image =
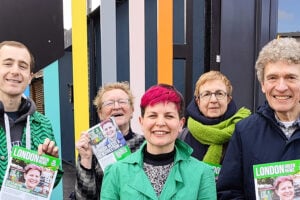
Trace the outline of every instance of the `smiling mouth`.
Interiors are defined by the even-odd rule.
[[[7,82],[16,83],[21,83],[21,81],[12,79],[6,79]]]
[[[152,133],[156,135],[164,135],[168,133],[165,131],[153,131]]]
[[[118,117],[123,116],[123,114],[113,114],[112,117]]]
[[[288,95],[282,96],[278,96],[274,95],[273,98],[280,100],[286,100],[291,98],[293,96]]]
[[[213,108],[209,108],[209,110],[218,110],[220,109],[215,107]]]

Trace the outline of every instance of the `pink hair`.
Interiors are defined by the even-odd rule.
[[[279,176],[281,177],[277,177],[273,184],[274,188],[277,190],[279,186],[282,182],[289,181],[292,183],[293,186],[293,178],[290,176]]]
[[[180,117],[182,117],[184,113],[184,101],[182,96],[180,92],[174,87],[170,85],[164,84],[160,84],[151,87],[147,90],[143,96],[142,96],[140,105],[142,117],[144,115],[145,109],[148,106],[152,106],[156,104],[161,102],[165,103],[172,102],[176,104],[178,111]]]
[[[28,164],[24,169],[25,173],[27,174],[30,169],[31,171],[31,169],[40,171],[40,174],[42,172],[42,168],[36,165],[32,164]]]

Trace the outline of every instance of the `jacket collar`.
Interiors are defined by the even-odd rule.
[[[143,167],[143,150],[146,146],[146,142],[144,142],[140,149],[132,155],[119,162],[124,162],[129,164],[136,165],[136,167],[131,168],[131,172],[135,175],[130,183],[128,183],[129,186],[142,193],[146,196],[151,199],[158,199],[155,192],[146,174],[143,170],[139,170]],[[171,197],[175,195],[179,187],[182,187],[183,183],[183,179],[181,173],[179,169],[178,162],[189,159],[192,152],[192,148],[185,143],[178,139],[176,139],[175,143],[176,153],[175,158],[174,165],[169,175],[170,177],[174,177],[174,179],[167,178],[166,185],[168,185],[167,191],[163,191],[167,189],[164,188],[160,196],[161,199],[171,199]],[[143,184],[141,184],[141,180],[148,180]],[[146,191],[145,188],[150,188]]]

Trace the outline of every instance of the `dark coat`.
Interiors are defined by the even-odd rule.
[[[258,164],[282,161],[300,159],[300,129],[298,128],[288,141],[287,137],[279,127],[274,115],[274,112],[267,103],[259,108],[257,112],[249,117],[237,123],[235,130],[228,147],[223,163],[217,184],[218,199],[247,199],[251,200],[255,199],[255,192],[253,170],[253,165]]]

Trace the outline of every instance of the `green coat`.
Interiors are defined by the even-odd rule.
[[[48,138],[53,141],[55,141],[55,140],[52,127],[50,122],[45,116],[40,113],[36,111],[30,116],[31,143],[31,149],[33,150],[37,150],[39,144],[43,144],[45,139]],[[8,162],[7,146],[6,141],[6,135],[5,131],[3,127],[0,127],[0,187],[2,186],[3,180],[6,170]],[[63,173],[60,169],[59,171],[56,178],[55,185],[59,182],[62,176]],[[26,140],[25,128],[24,128],[22,136],[22,143],[25,148]]]
[[[177,139],[175,144],[176,150],[176,154],[174,164],[170,172],[160,196],[158,198],[148,178],[143,169],[143,156],[142,149],[145,148],[145,144],[136,152],[122,160],[114,164],[109,166],[105,169],[105,173],[101,191],[101,200],[111,199],[112,200],[126,200],[131,199],[144,200],[148,199],[157,200],[167,200],[176,199],[180,200],[185,199],[212,200],[216,199],[216,189],[214,175],[212,168],[204,163],[195,159],[196,158],[191,157],[192,149],[185,143]]]

